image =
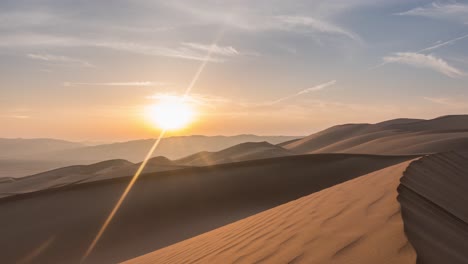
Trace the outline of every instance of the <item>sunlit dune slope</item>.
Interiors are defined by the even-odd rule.
[[[0,198],[25,193],[33,192],[88,182],[97,181],[128,176],[133,175],[141,163],[135,164],[125,160],[110,160],[88,165],[80,165],[70,166],[49,171],[21,178],[0,178]],[[184,168],[187,166],[173,164],[171,161],[163,157],[156,157],[149,160],[143,172],[144,173],[172,170]]]
[[[260,159],[278,157],[293,155],[293,153],[279,146],[274,145],[267,142],[248,142],[246,143],[242,143],[232,147],[216,152],[202,152],[174,161],[178,164],[200,166],[243,161],[246,160]]]
[[[290,201],[385,167],[399,163],[412,158],[405,157],[338,154],[320,154],[316,155],[293,156],[218,165],[209,167],[192,168],[144,175],[139,179],[92,254],[87,259],[88,263],[113,263],[133,258],[203,233]],[[34,263],[78,263],[87,248],[129,181],[129,177],[80,184],[10,197],[0,199],[0,215],[2,259],[5,263],[14,263],[40,249],[40,253],[34,259]]]
[[[434,153],[446,151],[468,149],[468,115],[459,115],[457,116],[445,116],[430,120],[408,119],[397,119],[375,124],[350,124],[335,126],[320,132],[311,135],[300,140],[293,141],[287,144],[280,145],[288,150],[297,153],[358,153],[395,155],[408,154]]]
[[[399,204],[396,199],[399,180],[409,162],[399,164],[371,173],[274,208],[204,234],[126,262],[138,264],[161,263],[327,263],[365,264],[384,263],[415,263],[416,255],[404,233]]]

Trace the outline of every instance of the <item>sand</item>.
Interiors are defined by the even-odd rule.
[[[399,204],[397,200],[397,188],[401,176],[410,162],[403,163],[386,168],[290,202],[215,230],[126,262],[125,263],[289,263],[344,263],[348,264],[379,263],[416,263],[416,254],[404,233]]]
[[[130,176],[136,172],[141,163],[135,164],[125,160],[110,160],[88,165],[79,165],[69,166],[24,177],[19,178],[5,177],[0,179],[0,198],[18,195],[62,187],[91,182]],[[163,157],[156,157],[149,160],[143,172],[147,173],[174,170],[188,167],[182,165],[178,165]]]
[[[451,152],[432,155],[424,157],[410,165],[406,171],[398,189],[400,194],[398,198],[401,204],[403,218],[407,235],[418,254],[418,263],[432,264],[441,263],[463,264],[468,262],[468,249],[467,245],[468,237],[468,198],[467,194],[468,186],[468,158],[456,153]]]
[[[393,155],[434,153],[455,150],[468,149],[468,115],[461,115],[459,116],[447,116],[429,120],[407,119],[401,119],[391,120],[375,124],[351,124],[335,126],[320,132],[311,135],[300,140],[293,141],[288,144],[281,144],[282,147],[292,152],[299,153],[355,153],[370,154]]]
[[[216,152],[201,152],[175,161],[174,163],[189,166],[203,166],[226,163],[236,162],[248,160],[263,159],[268,158],[289,156],[295,154],[279,146],[274,145],[267,142],[248,142],[246,143],[242,143],[232,147]]]
[[[360,176],[411,159],[407,157],[337,154],[294,156],[179,170],[142,175],[94,251],[89,257],[87,263],[113,263],[133,258],[215,229],[263,211]],[[32,259],[34,263],[78,263],[102,223],[128,182],[128,177],[67,186],[0,199],[0,215],[2,259],[3,263],[15,263],[27,257]],[[330,197],[321,201],[323,211],[317,211],[320,222],[336,213],[343,213],[349,223],[354,223],[353,216],[360,211],[348,210],[342,211],[338,204],[343,201]],[[383,226],[383,218],[397,212],[397,207],[382,205],[390,196],[385,196],[381,202],[376,202],[369,214],[377,226]],[[355,229],[352,234],[343,229],[337,229],[338,240],[344,243],[362,233],[362,229]],[[375,194],[364,185],[355,195],[368,197],[377,200]],[[334,233],[334,222],[331,217],[324,232]],[[300,215],[291,215],[290,220],[303,221]],[[265,220],[266,225],[276,223],[275,217]],[[366,206],[358,201],[351,200],[360,208]],[[329,200],[334,207],[328,207]],[[335,196],[341,200],[345,197]]]

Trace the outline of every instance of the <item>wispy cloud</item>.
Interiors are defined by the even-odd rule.
[[[451,45],[461,40],[467,39],[468,38],[468,34],[443,42],[437,43],[436,44],[426,48],[424,48],[418,51],[418,53],[434,50],[448,45]]]
[[[188,47],[185,45],[173,48],[166,47],[139,43],[119,42],[96,42],[94,46],[128,52],[145,55],[169,57],[176,58],[202,61],[207,60],[206,53],[198,48]],[[221,57],[218,52],[218,57],[213,56],[207,59],[211,62],[222,62],[226,60]],[[219,49],[223,49],[222,47],[218,47]]]
[[[269,103],[267,104],[269,105],[276,104],[289,99],[305,94],[312,92],[319,91],[324,89],[330,86],[335,85],[337,81],[335,80],[334,80],[324,83],[305,89],[293,94],[283,97]]]
[[[468,23],[468,4],[464,3],[457,3],[451,2],[453,3],[433,3],[429,5],[423,7],[419,7],[403,12],[397,14],[397,15],[414,16],[420,16],[433,18],[459,21],[463,23]]]
[[[6,115],[3,117],[7,118],[16,119],[27,119],[31,118],[30,116],[26,115]]]
[[[398,54],[418,54],[423,53],[428,51],[432,51],[446,46],[451,45],[457,42],[468,38],[468,35],[462,35],[462,36],[454,38],[450,40],[444,42],[440,41],[433,45],[419,50],[415,52],[405,52],[395,53]],[[383,58],[383,62],[377,65],[370,68],[369,70],[373,70],[381,67],[389,63],[395,62],[397,62],[392,60],[394,59],[389,59],[387,58],[392,58],[392,56],[388,56]]]
[[[156,86],[160,86],[171,85],[168,83],[161,82],[141,81],[136,81],[134,82],[104,82],[100,83],[96,82],[64,82],[63,85],[66,86],[124,86],[143,87]]]
[[[36,34],[16,34],[12,35],[6,35],[0,36],[0,46],[7,47],[73,47],[91,47],[102,48],[139,54],[153,56],[159,56],[177,58],[192,60],[206,60],[206,51],[211,45],[189,42],[175,45],[175,47],[168,47],[157,45],[151,43],[135,42],[126,42],[110,40],[96,40],[63,36]],[[238,50],[231,46],[223,46],[215,45],[213,51],[213,56],[207,60],[211,62],[224,62],[225,58],[241,54]],[[38,59],[52,61],[78,61],[75,59],[66,57],[43,54],[31,54],[33,59]]]
[[[436,57],[432,55],[427,55],[411,52],[399,52],[389,56],[383,57],[384,63],[397,63],[404,64],[420,68],[425,68],[433,70],[441,73],[449,77],[455,78],[467,75],[462,71],[452,66],[442,59]]]
[[[464,108],[468,109],[468,104],[465,102],[459,101],[452,98],[442,97],[423,97],[423,99],[436,104],[443,105],[444,105],[451,108]]]
[[[241,8],[234,3],[220,6],[213,5],[202,7],[198,4],[194,4],[189,1],[183,2],[174,1],[170,5],[174,8],[185,13],[189,16],[195,17],[198,22],[202,21],[207,24],[214,24],[221,25],[243,31],[259,32],[270,31],[286,31],[302,33],[306,33],[318,36],[326,34],[337,36],[343,36],[357,41],[362,42],[361,38],[355,33],[333,23],[329,18],[318,15],[326,12],[321,12],[315,15],[293,15],[285,13],[276,15],[259,11],[256,7],[259,3],[252,3],[251,8],[246,7],[245,3]],[[283,8],[280,3],[275,3],[280,12]],[[354,6],[354,4],[348,5],[344,4],[340,10],[346,9],[344,7]],[[321,3],[321,7],[327,6],[327,3]],[[234,5],[234,8],[225,8],[230,5]]]
[[[27,57],[34,60],[39,60],[49,62],[56,62],[79,66],[84,67],[95,67],[94,65],[86,61],[80,59],[64,56],[59,55],[43,54],[27,54]]]
[[[158,100],[162,100],[170,98],[184,98],[184,101],[200,106],[212,108],[216,108],[228,104],[232,103],[232,100],[224,97],[213,95],[205,94],[193,93],[188,96],[183,96],[182,94],[170,93],[156,93],[146,97],[147,99]]]
[[[240,54],[234,47],[230,46],[219,46],[215,44],[211,45],[201,44],[199,43],[188,42],[184,43],[181,43],[185,46],[195,50],[199,50],[205,52],[210,52],[214,55],[231,56],[239,55]]]
[[[305,16],[278,16],[274,18],[276,18],[279,23],[279,28],[283,29],[296,30],[303,30],[322,33],[335,34],[345,36],[356,41],[363,42],[358,35],[343,28],[326,21],[311,17]]]

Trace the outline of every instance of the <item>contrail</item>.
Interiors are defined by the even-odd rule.
[[[415,52],[416,53],[421,53],[432,50],[438,49],[445,46],[449,45],[464,39],[468,38],[468,34],[440,43],[436,44],[432,46],[421,49]],[[369,68],[368,71],[371,71],[381,67],[390,63],[385,61],[375,66]]]
[[[130,191],[139,177],[142,172],[148,161],[151,157],[167,130],[162,130],[159,136],[147,154],[145,158],[136,172],[133,177],[111,212],[107,218],[85,253],[81,260],[82,264],[86,259],[92,252],[98,242],[106,230],[108,226],[121,206]],[[217,43],[224,33],[224,29],[222,29],[213,42],[206,56],[202,62],[199,67],[187,88],[183,96],[182,100],[185,100],[189,95],[192,89],[195,85],[206,65],[210,59],[214,49]]]
[[[419,53],[426,51],[437,49],[444,46],[449,45],[461,40],[468,38],[468,34],[443,42],[423,49],[422,49],[416,52]]]
[[[292,94],[288,96],[283,97],[269,103],[269,105],[272,105],[297,96],[311,92],[316,91],[318,91],[330,86],[334,85],[337,81],[335,80],[334,80],[314,86],[300,91],[294,94]]]

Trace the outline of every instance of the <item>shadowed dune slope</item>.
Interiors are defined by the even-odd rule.
[[[202,166],[234,162],[257,159],[261,159],[279,157],[293,155],[291,152],[279,146],[271,144],[267,142],[247,142],[216,152],[202,152],[174,161],[179,164],[194,166]]]
[[[218,165],[209,167],[192,168],[144,175],[139,179],[94,251],[90,256],[87,263],[113,263],[133,258],[228,224],[238,220],[379,169],[411,159],[410,157],[334,154],[293,156]],[[33,263],[77,263],[83,254],[128,183],[129,178],[120,178],[76,185],[0,199],[0,215],[2,260],[6,263],[14,263],[34,253]],[[355,234],[343,233],[343,243],[351,242],[346,239],[355,239]]]
[[[134,164],[125,160],[109,160],[89,165],[80,165],[70,166],[49,171],[21,178],[0,178],[0,198],[15,195],[70,185],[115,178],[124,177],[135,174],[140,164]],[[184,168],[187,166],[178,165],[174,164],[166,158],[162,157],[156,157],[149,160],[143,172],[147,173],[159,171],[164,171]]]
[[[128,161],[119,159],[121,160],[110,160],[88,165],[77,165],[60,168],[21,178],[14,178],[10,177],[0,178],[0,198],[25,193],[32,192],[69,185],[133,175],[137,170],[141,163],[134,164]],[[247,142],[216,152],[202,152],[174,161],[172,161],[162,156],[151,158],[145,166],[143,173],[147,173],[173,170],[195,166],[206,166],[227,163],[287,156],[294,155],[290,151],[286,150],[279,146],[274,145],[267,142]]]
[[[437,118],[430,120],[408,119],[399,119],[391,120],[375,124],[351,124],[335,126],[304,138],[287,144],[281,144],[282,147],[296,153],[358,153],[395,155],[410,154],[433,153],[464,149],[468,148],[468,115],[459,115],[455,116],[446,116]]]
[[[398,199],[401,204],[405,230],[418,255],[418,263],[432,264],[445,263],[461,264],[468,263],[468,198],[467,194],[468,186],[468,158],[457,153],[451,152],[426,156],[414,162],[409,166],[401,180]]]
[[[408,161],[360,177],[282,205],[204,234],[126,262],[134,264],[165,263],[311,263],[340,263],[353,264],[396,263],[400,264],[415,263],[416,256],[404,233],[399,205],[396,199],[399,180],[410,161]]]

